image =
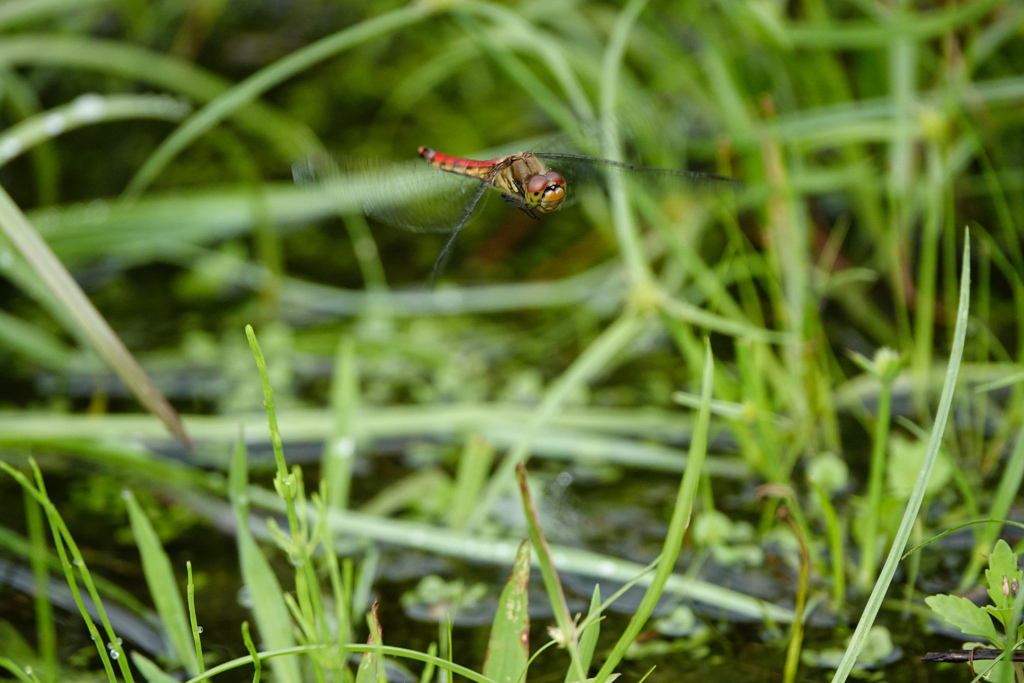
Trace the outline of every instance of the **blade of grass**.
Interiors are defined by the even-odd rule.
[[[262,671],[262,661],[259,656],[258,651],[251,637],[248,621],[242,623],[241,631],[242,638],[246,648],[249,653],[254,668],[253,683],[259,683]]]
[[[203,673],[205,669],[205,661],[202,649],[201,635],[202,631],[198,624],[198,619],[195,604],[195,586],[191,561],[186,561],[187,579],[187,593],[189,626],[193,642],[195,659],[198,664],[199,674]]]
[[[237,539],[241,573],[252,604],[252,611],[263,643],[270,649],[287,649],[295,646],[290,617],[281,587],[269,563],[262,553],[250,531],[248,514],[249,504],[247,465],[247,456],[244,441],[240,434],[229,476],[229,492],[238,530]],[[292,657],[274,658],[270,663],[276,679],[289,683],[300,683],[302,679],[296,660]],[[212,668],[207,674],[214,673]]]
[[[943,178],[941,153],[934,143],[928,145],[926,156],[927,171],[926,196],[924,202],[919,251],[915,284],[916,292],[913,303],[913,333],[912,370],[922,389],[926,385],[928,372],[933,364],[933,357],[936,311],[944,302],[951,306],[953,301],[941,301],[937,296],[939,266],[939,252],[945,231],[944,221],[946,208],[943,201],[944,190],[952,179]],[[955,278],[955,248],[950,256],[954,258],[953,270],[945,279]],[[921,144],[916,140],[910,140],[911,147]],[[949,238],[956,237],[953,231]]]
[[[149,591],[175,654],[171,661],[182,665],[193,677],[200,672],[199,663],[192,641],[192,631],[170,561],[152,525],[132,493],[126,489],[122,494],[127,510],[133,536],[140,555],[143,570]]]
[[[405,547],[452,555],[483,563],[508,565],[513,559],[517,544],[503,539],[486,539],[474,534],[442,530],[430,524],[390,520],[346,511],[328,510],[331,528],[350,537],[369,538],[381,543],[392,543]],[[730,610],[757,619],[766,618],[776,621],[789,622],[793,614],[786,609],[720,586],[678,575],[672,575],[665,586],[670,593],[724,610]],[[592,552],[561,546],[553,546],[553,552],[562,570],[611,582],[628,582],[646,571],[643,565]],[[252,486],[248,493],[254,503],[266,510],[278,513],[283,512],[283,502],[272,492]],[[651,580],[644,576],[640,581],[646,586]]]
[[[843,535],[840,531],[840,525],[837,513],[829,495],[816,480],[809,481],[817,496],[824,520],[829,552],[831,575],[831,601],[834,609],[839,609],[846,594],[846,576],[844,564],[845,553],[843,551]]]
[[[84,293],[4,189],[0,186],[0,229],[15,246],[52,293],[59,299],[68,316],[72,318],[100,356],[104,359],[149,412],[160,419],[182,443],[191,449],[191,442],[177,413],[92,304]]]
[[[40,113],[7,128],[0,137],[0,165],[3,165],[39,144],[66,132],[86,126],[120,120],[152,119],[174,121],[179,121],[191,111],[188,104],[163,95],[130,95],[102,96],[95,94],[87,94],[79,97],[70,103]]]
[[[333,600],[335,626],[333,632],[334,640],[344,643],[350,640],[352,624],[350,609],[352,603],[351,582],[351,558],[344,559],[344,567],[339,563],[334,544],[334,538],[330,525],[317,523],[317,537],[314,541],[319,540],[322,547]],[[322,495],[313,501],[317,509],[318,521],[327,519],[327,509],[326,496]]]
[[[0,31],[6,31],[23,24],[54,16],[62,17],[70,11],[87,9],[94,5],[108,4],[112,5],[116,4],[111,0],[8,0],[0,8]]]
[[[585,671],[589,671],[599,638],[601,627],[601,617],[602,607],[600,585],[595,585],[588,613],[582,625],[579,640],[579,645],[581,665]],[[573,683],[571,676],[572,671],[567,671],[564,683]]]
[[[705,338],[705,359],[701,384],[701,402],[693,433],[687,466],[682,479],[661,554],[661,558],[652,581],[628,625],[607,656],[600,670],[594,677],[594,683],[605,683],[625,656],[627,650],[636,638],[654,610],[671,577],[689,525],[706,454],[710,419],[711,394],[714,380],[714,362],[709,339]]]
[[[494,459],[495,448],[492,442],[477,434],[471,434],[467,440],[456,467],[456,473],[451,505],[446,516],[446,523],[455,530],[465,527],[471,518],[473,509],[479,500]]]
[[[793,343],[795,336],[792,332],[783,332],[770,330],[750,324],[744,321],[716,314],[685,301],[667,296],[659,297],[659,304],[664,314],[676,320],[731,336],[747,338],[753,341],[762,341],[767,343],[784,345]]]
[[[886,461],[886,455],[889,443],[889,430],[892,417],[892,386],[902,364],[901,360],[891,349],[883,348],[877,351],[873,360],[862,359],[858,364],[877,375],[881,384],[875,418],[875,427],[872,441],[866,509],[864,541],[861,546],[860,568],[857,579],[865,590],[877,570],[877,556],[879,548],[879,516],[881,508]]]
[[[355,679],[355,683],[386,683],[387,679],[384,666],[382,649],[383,644],[382,637],[382,629],[377,615],[378,604],[375,600],[367,617],[369,632],[367,643],[370,649],[365,651],[358,668]]]
[[[617,119],[615,110],[621,66],[630,30],[648,0],[631,0],[619,14],[616,20],[603,57],[600,100],[601,117],[604,123],[602,144],[604,155],[613,160],[623,160],[623,152],[617,129],[614,123]],[[613,166],[608,169],[609,194],[613,212],[613,224],[632,287],[642,289],[652,286],[653,278],[641,242],[634,216],[630,209],[621,169]]]
[[[58,658],[56,628],[49,588],[50,571],[42,509],[29,495],[24,494],[26,523],[30,540],[30,557],[34,582],[34,602],[36,625],[37,647],[45,680],[55,680],[58,669]]]
[[[816,21],[803,22],[788,29],[787,40],[792,48],[840,50],[845,49],[858,50],[888,47],[901,38],[908,37],[918,41],[935,39],[956,31],[961,27],[976,25],[988,13],[1003,4],[1004,0],[979,0],[964,5],[950,6],[939,10],[918,15],[913,21],[900,20],[894,16],[883,22],[868,20],[852,20],[823,25]]]
[[[146,188],[174,157],[195,140],[232,114],[257,99],[260,95],[298,73],[313,66],[337,53],[372,39],[398,31],[429,16],[433,11],[423,3],[417,3],[373,18],[326,37],[262,69],[210,102],[177,129],[154,151],[128,184],[124,194],[136,197]]]
[[[19,665],[5,657],[0,656],[0,666],[6,670],[23,683],[39,683],[39,679],[35,677],[30,677],[31,668],[27,674],[24,665]]]
[[[308,642],[325,642],[329,639],[326,632],[327,624],[318,580],[312,560],[313,541],[310,536],[310,518],[316,519],[315,506],[307,506],[301,468],[296,467],[289,472],[284,456],[281,436],[278,424],[274,398],[266,362],[252,326],[246,324],[245,333],[256,362],[263,387],[264,400],[276,468],[273,488],[285,503],[288,522],[288,535],[277,529],[276,521],[272,519],[267,523],[278,544],[287,554],[295,570],[295,594],[299,611],[295,616],[296,623],[302,630]],[[314,658],[313,667],[318,679],[322,674],[320,662]]]
[[[1024,427],[1018,433],[1016,442],[1001,474],[996,492],[992,499],[987,516],[992,519],[1008,519],[1012,506],[1016,501],[1024,475]],[[1003,524],[995,524],[985,527],[976,533],[976,552],[972,553],[968,566],[963,573],[955,593],[966,592],[975,582],[992,548],[1001,535]]]
[[[359,400],[359,381],[356,365],[356,354],[354,338],[347,336],[341,340],[335,360],[331,394],[331,412],[334,417],[334,423],[329,438],[325,440],[322,458],[323,466],[323,477],[327,484],[327,504],[331,507],[345,510],[348,506],[353,463],[356,453],[356,443],[353,431],[353,424]]]
[[[104,40],[79,36],[22,34],[5,36],[0,45],[0,62],[11,66],[54,67],[59,70],[74,69],[93,70],[109,76],[121,77],[130,82],[136,80],[203,102],[213,100],[229,90],[229,82],[189,63],[122,41]],[[254,102],[244,109],[233,113],[232,119],[241,127],[267,141],[281,159],[290,164],[298,156],[311,153],[320,147],[308,130],[264,103]]]
[[[786,521],[791,531],[799,543],[799,554],[800,560],[798,572],[798,583],[794,608],[795,617],[792,623],[784,668],[783,679],[784,683],[794,683],[796,679],[803,642],[805,623],[810,566],[810,554],[805,536],[801,527],[792,516],[787,514]]]
[[[5,65],[0,65],[0,77],[4,84],[4,94],[9,120],[17,121],[29,118],[41,111],[43,106],[34,87],[36,83],[30,75],[21,73]],[[35,189],[37,203],[41,206],[51,206],[57,203],[59,192],[59,159],[54,144],[45,143],[32,148],[29,152],[33,185]]]
[[[526,680],[527,667],[529,659],[529,637],[530,625],[528,609],[528,584],[530,573],[530,541],[523,541],[517,553],[512,572],[498,600],[498,606],[492,626],[482,673],[498,683],[515,683]]]
[[[593,118],[592,109],[584,90],[571,66],[569,56],[558,37],[525,20],[521,15],[494,3],[464,3],[461,8],[468,11],[461,19],[467,35],[473,40],[475,49],[491,58],[520,88],[528,100],[543,111],[564,130],[572,130],[581,120],[588,121]],[[538,75],[530,66],[538,56],[549,76]],[[491,20],[493,28],[488,29],[475,20],[479,16]],[[547,83],[552,78],[562,87],[557,95]],[[530,59],[520,59],[519,54]]]
[[[571,393],[604,369],[621,350],[647,328],[649,322],[628,312],[607,328],[548,389],[515,447],[505,458],[493,476],[483,494],[472,519],[479,523],[485,520],[489,511],[512,478],[512,474],[519,463],[526,461],[535,438],[541,427],[548,422]]]
[[[29,463],[35,479],[35,485],[23,474],[1,460],[0,467],[16,480],[21,486],[44,510],[64,575],[80,613],[99,655],[108,679],[115,680],[113,662],[117,663],[126,683],[130,683],[134,680],[121,642],[112,626],[84,558],[59,512],[49,498],[43,480],[42,473],[34,459],[30,458]],[[83,598],[75,572],[76,568],[103,628],[102,634],[91,616]]]
[[[168,674],[161,669],[160,666],[137,651],[132,651],[130,654],[133,662],[148,683],[179,683],[178,679]]]
[[[568,650],[572,663],[570,675],[576,682],[581,683],[586,680],[586,671],[583,667],[579,647],[577,624],[573,621],[550,549],[542,532],[538,515],[528,485],[525,466],[521,461],[516,467],[516,476],[519,484],[524,511],[528,526],[531,542],[535,548],[546,592],[553,611],[555,620],[560,633],[560,642]]]
[[[74,360],[75,352],[56,336],[36,325],[27,322],[0,310],[0,346],[25,359],[39,364],[57,373],[63,373],[69,370]]]
[[[902,552],[906,545],[920,509],[929,479],[940,450],[963,354],[968,319],[970,286],[970,232],[965,231],[959,304],[950,357],[939,405],[929,439],[926,455],[891,548],[842,660],[833,678],[833,683],[843,683],[848,677],[862,648],[896,570]]]

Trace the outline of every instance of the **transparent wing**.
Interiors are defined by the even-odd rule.
[[[297,183],[314,186],[337,197],[339,211],[360,211],[381,222],[415,232],[450,232],[464,224],[490,192],[478,192],[480,180],[437,170],[422,162],[391,163],[361,158],[343,158],[336,162],[324,153],[296,163],[293,167],[293,175]]]
[[[634,161],[639,158],[641,149],[684,149],[694,133],[684,120],[660,117],[652,111],[632,110],[609,120],[596,120],[584,123],[572,131],[566,131],[535,140],[526,148],[550,167],[564,176],[567,182],[567,204],[576,203],[584,192],[607,188],[607,170],[614,167],[620,168],[627,187],[630,191],[644,190],[656,198],[680,192],[691,193],[695,191],[717,193],[742,187],[740,183],[718,175],[611,160],[589,155],[600,152],[601,144],[607,133],[612,132],[619,138],[626,158]]]
[[[650,193],[655,197],[662,197],[668,194],[683,192],[721,192],[736,189],[740,186],[736,181],[723,176],[692,171],[643,166],[572,153],[548,152],[538,152],[534,155],[545,162],[551,169],[563,175],[566,179],[567,195],[572,198],[578,197],[579,192],[606,187],[608,168],[620,168],[628,189],[639,189]]]

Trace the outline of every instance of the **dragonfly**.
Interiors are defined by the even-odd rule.
[[[362,208],[366,214],[383,222],[413,231],[430,231],[451,233],[435,262],[430,280],[432,286],[446,264],[457,236],[492,190],[497,192],[503,201],[536,220],[570,203],[573,195],[584,188],[605,183],[609,169],[620,168],[628,185],[664,193],[673,189],[716,190],[735,187],[737,182],[723,175],[639,165],[570,152],[527,151],[486,160],[476,160],[448,155],[421,145],[417,153],[428,166],[417,169],[398,166],[392,167],[367,160],[346,165],[343,172],[366,180]],[[295,171],[296,179],[303,182],[311,176],[338,175],[338,168],[327,174],[307,164]]]

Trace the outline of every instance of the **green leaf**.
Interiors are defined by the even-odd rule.
[[[77,326],[76,332],[91,345],[149,412],[162,421],[173,435],[191,449],[191,442],[177,413],[96,308],[75,280],[8,194],[0,186],[0,230],[15,247],[36,274],[47,290],[59,303],[62,310]]]
[[[375,600],[367,617],[370,630],[370,635],[366,643],[374,648],[364,653],[359,665],[356,676],[355,683],[382,683],[386,681],[386,677],[382,653],[380,649],[383,645],[382,630],[378,617],[378,604]]]
[[[1021,585],[1022,572],[1017,567],[1017,556],[1006,542],[1000,538],[989,557],[989,568],[985,573],[988,586],[988,594],[995,608],[1002,610],[1011,608],[1016,589]]]
[[[924,598],[927,605],[948,623],[966,634],[985,638],[1002,648],[1001,639],[989,614],[985,609],[976,605],[966,598],[948,595],[937,595]]]
[[[579,639],[581,664],[584,670],[590,670],[600,631],[600,623],[602,607],[601,600],[600,585],[596,584],[594,588],[588,614],[585,622],[589,622],[584,625]],[[571,679],[572,671],[568,670],[566,676],[565,683],[574,683]]]
[[[194,676],[200,672],[190,624],[178,585],[169,559],[154,529],[132,493],[126,490],[123,495],[126,504],[134,540],[139,550],[146,582],[158,613],[170,640],[175,655],[172,661],[183,663],[188,672]]]
[[[158,665],[138,652],[134,651],[130,653],[133,662],[148,683],[177,683],[177,679],[163,671]]]
[[[512,573],[502,592],[492,627],[483,669],[484,675],[499,683],[515,683],[525,678],[529,657],[528,585],[530,570],[530,541],[525,541],[519,546]]]
[[[252,602],[252,610],[262,641],[262,648],[271,650],[286,649],[295,646],[291,620],[280,584],[268,561],[263,555],[249,529],[246,451],[244,441],[240,435],[229,474],[230,487],[229,492],[236,519],[238,530],[237,540],[243,579]],[[275,679],[287,683],[300,683],[301,679],[296,660],[292,657],[275,657],[269,661]]]

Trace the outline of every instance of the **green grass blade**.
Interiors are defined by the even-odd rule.
[[[705,338],[705,359],[701,383],[701,402],[692,438],[688,461],[679,490],[655,575],[642,600],[623,633],[617,641],[594,679],[595,683],[602,683],[609,680],[624,657],[628,648],[636,638],[654,610],[671,577],[689,525],[706,454],[710,419],[711,396],[714,379],[714,363],[709,339]]]
[[[83,556],[62,517],[48,496],[40,469],[33,458],[28,461],[35,477],[35,485],[23,474],[1,460],[0,468],[13,477],[22,487],[44,510],[67,583],[99,656],[109,680],[115,680],[113,665],[115,660],[126,682],[130,683],[133,679],[121,642],[111,624]],[[85,604],[79,584],[79,578],[87,591],[103,628],[102,634]]]
[[[519,462],[516,467],[516,477],[519,484],[523,506],[531,541],[537,552],[537,557],[546,592],[553,611],[555,620],[560,633],[561,642],[568,651],[572,661],[572,665],[569,676],[581,683],[587,678],[580,659],[577,624],[573,621],[551,552],[540,526],[540,521],[528,485],[525,465]]]
[[[538,406],[514,448],[505,458],[491,479],[482,496],[474,516],[475,520],[484,520],[492,506],[511,481],[513,473],[518,464],[526,461],[539,429],[551,419],[571,393],[607,367],[635,337],[648,327],[648,322],[631,313],[626,313],[606,329],[551,386]]]
[[[419,550],[427,550],[482,563],[507,565],[512,562],[517,545],[505,539],[487,539],[471,534],[440,529],[431,524],[391,520],[346,511],[328,510],[328,521],[334,531]],[[715,584],[679,575],[671,575],[665,587],[668,592],[718,609],[733,611],[754,619],[766,618],[778,622],[788,622],[794,617],[790,610]],[[647,568],[640,564],[593,552],[562,546],[551,546],[562,570],[606,581],[625,583],[646,572]],[[284,502],[273,492],[253,486],[248,492],[254,504],[268,511],[281,515],[285,510]],[[639,580],[644,585],[649,585],[651,578],[645,576]]]
[[[291,620],[282,589],[273,570],[251,534],[248,521],[249,502],[246,448],[240,435],[231,467],[229,489],[238,529],[237,539],[243,580],[252,602],[252,610],[264,649],[287,649],[295,646]],[[298,665],[294,657],[272,658],[271,665],[276,679],[285,683],[301,683]]]
[[[108,4],[112,5],[117,4],[111,0],[7,0],[0,8],[0,31],[5,31],[23,24],[56,16],[61,17],[70,11],[87,9],[94,5]]]
[[[1017,498],[1024,475],[1024,427],[1017,434],[1016,443],[1013,448],[1000,477],[998,486],[988,511],[988,517],[992,519],[1008,519],[1013,505]],[[976,533],[976,552],[972,552],[970,562],[963,574],[955,593],[966,592],[975,582],[984,563],[1002,532],[1003,524],[992,524],[984,527]]]
[[[849,675],[863,646],[896,570],[902,552],[908,541],[923,500],[928,482],[940,450],[963,354],[968,321],[970,284],[970,234],[968,230],[965,237],[962,264],[959,304],[950,357],[939,405],[931,432],[925,458],[888,556],[874,587],[842,660],[833,678],[833,683],[843,683]]]
[[[60,340],[42,328],[0,310],[0,346],[28,360],[38,363],[47,368],[56,372],[64,372],[69,369],[75,356],[74,351]]]
[[[0,188],[0,229],[15,246],[52,293],[60,301],[68,316],[72,318],[100,356],[105,360],[146,409],[161,420],[180,441],[191,448],[191,443],[177,413],[92,304],[72,277],[3,188]]]
[[[59,257],[71,266],[114,255],[128,266],[146,263],[156,260],[194,266],[198,254],[196,248],[254,232],[258,220],[265,219],[277,225],[290,226],[335,215],[340,209],[355,210],[360,206],[357,193],[367,188],[356,183],[352,192],[334,192],[332,187],[323,192],[313,192],[290,183],[262,185],[258,202],[254,197],[251,189],[234,185],[222,185],[207,189],[182,190],[151,194],[134,200],[112,200],[90,205],[72,204],[30,212],[29,216]],[[249,266],[262,276],[265,270]]]
[[[4,83],[5,100],[9,111],[8,116],[13,122],[30,118],[42,110],[42,104],[33,86],[35,82],[28,74],[24,74],[0,64],[0,78]],[[51,206],[57,203],[59,194],[59,158],[54,144],[45,143],[31,149],[29,153],[32,170],[32,182],[40,206]]]
[[[179,121],[189,113],[190,107],[185,103],[167,96],[135,95],[100,96],[94,93],[79,97],[70,103],[38,114],[7,128],[0,137],[0,166],[5,164],[39,144],[65,133],[85,126],[121,120],[151,119],[173,121]]]
[[[451,505],[446,516],[446,521],[451,528],[458,529],[465,527],[471,518],[473,510],[479,499],[494,460],[495,448],[492,442],[477,434],[471,434],[467,440],[461,456],[458,460]]]
[[[323,468],[323,478],[327,483],[327,504],[331,507],[342,509],[348,508],[353,463],[356,455],[356,443],[353,431],[355,415],[359,402],[359,383],[355,342],[352,337],[346,336],[341,340],[335,360],[331,392],[331,412],[335,418],[330,436],[325,442],[322,458]]]
[[[32,568],[34,587],[34,614],[36,621],[36,632],[38,655],[43,675],[49,680],[55,680],[59,665],[57,643],[56,624],[49,586],[50,572],[50,558],[47,547],[42,507],[26,494],[25,498],[25,508],[26,524],[30,541],[29,556]]]
[[[270,89],[298,73],[313,66],[337,53],[369,40],[400,30],[429,16],[430,10],[421,3],[386,13],[324,38],[280,60],[251,76],[212,101],[189,119],[165,140],[141,167],[126,189],[127,195],[134,196],[142,192],[174,157],[190,144],[233,113],[249,104]]]
[[[604,54],[602,71],[601,110],[604,134],[602,142],[604,154],[615,161],[624,159],[621,142],[613,122],[617,120],[615,110],[621,66],[630,30],[648,0],[631,0],[619,14]],[[608,170],[609,193],[612,206],[615,233],[623,255],[631,285],[635,287],[649,286],[653,279],[641,242],[635,219],[630,209],[621,169],[613,167]]]
[[[187,579],[187,597],[189,626],[194,646],[194,655],[197,662],[200,674],[205,670],[205,659],[202,651],[201,628],[198,624],[195,603],[195,586],[191,561],[186,561]]]
[[[104,75],[121,77],[129,81],[140,81],[161,89],[200,101],[211,101],[229,90],[229,82],[204,70],[177,58],[155,53],[145,48],[124,42],[65,35],[43,35],[24,34],[5,36],[0,45],[0,62],[11,66],[54,67],[59,70],[76,69],[96,71]],[[244,109],[233,113],[233,118],[240,127],[266,140],[284,162],[290,163],[298,156],[311,153],[319,147],[307,130],[263,103],[254,102]]]
[[[199,666],[192,640],[192,631],[170,561],[152,525],[139,505],[131,491],[125,490],[123,494],[134,539],[140,554],[142,565],[148,588],[171,644],[174,655],[171,661],[182,664],[191,675],[199,674]]]
[[[18,680],[24,683],[38,683],[38,679],[32,678],[25,672],[25,667],[16,663],[8,658],[0,656],[0,667],[4,668]]]
[[[143,677],[150,683],[179,683],[177,679],[163,671],[156,663],[136,651],[130,653],[132,661],[139,670]]]
[[[588,623],[582,629],[579,640],[580,658],[583,670],[589,671],[593,659],[601,629],[601,594],[599,585],[595,585],[588,613],[584,621]],[[571,676],[571,670],[566,675],[564,683],[573,683]]]
[[[367,621],[370,632],[367,642],[369,649],[365,651],[358,668],[355,679],[355,683],[386,683],[387,679],[385,671],[382,648],[383,647],[382,630],[378,617],[378,606],[375,601],[367,617]]]
[[[524,541],[519,548],[511,575],[500,596],[488,643],[487,652],[482,671],[485,676],[499,683],[515,683],[526,680],[526,671],[529,659],[529,636],[530,624],[528,610],[528,584],[530,573],[530,541]]]
[[[787,40],[792,48],[842,50],[846,49],[857,50],[891,47],[893,42],[905,36],[920,41],[934,39],[957,31],[959,27],[975,26],[987,13],[1004,4],[1005,0],[978,0],[966,4],[946,7],[942,10],[925,13],[911,21],[897,21],[894,17],[882,22],[871,20],[852,20],[824,26],[820,22],[814,21],[796,23],[787,32]]]

